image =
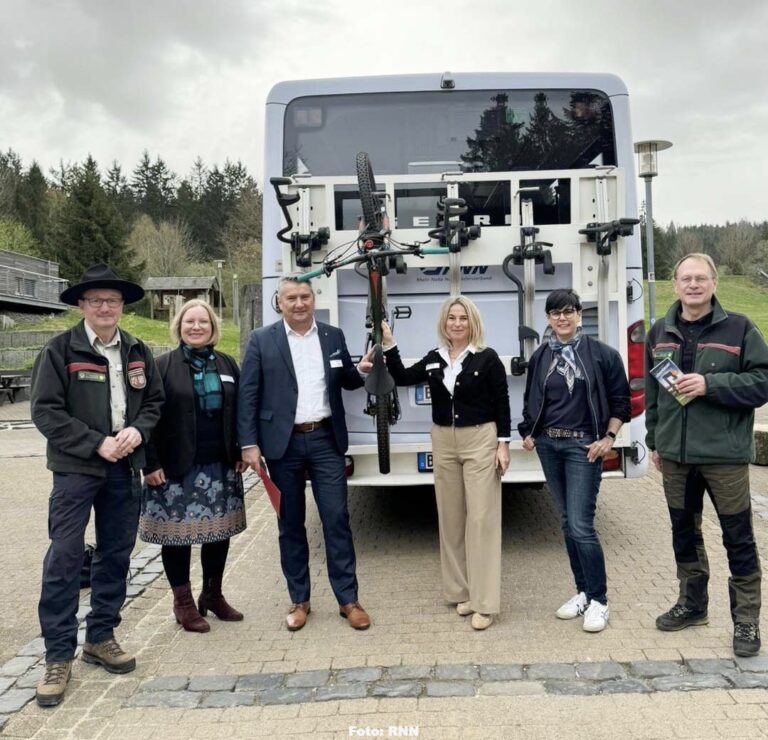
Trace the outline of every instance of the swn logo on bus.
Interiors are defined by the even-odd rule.
[[[488,270],[490,266],[464,266],[460,268],[463,275],[484,275]],[[447,266],[440,266],[442,267],[426,268],[419,268],[424,275],[435,276],[444,276],[448,274],[450,268]]]

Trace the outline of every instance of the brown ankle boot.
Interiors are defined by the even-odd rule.
[[[191,590],[191,586],[188,581],[185,585],[172,588],[174,599],[173,611],[176,618],[177,623],[181,624],[185,631],[204,633],[210,631],[210,626],[197,609],[194,600]]]
[[[221,620],[226,621],[239,621],[243,620],[243,614],[229,605],[222,593],[222,577],[210,577],[204,580],[203,588],[198,601],[199,612],[206,617],[208,609]]]

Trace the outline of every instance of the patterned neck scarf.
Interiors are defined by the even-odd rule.
[[[215,362],[215,355],[212,347],[194,348],[182,343],[182,348],[185,358],[191,367],[194,391],[200,410],[210,414],[223,408],[223,393],[221,381]]]
[[[550,372],[554,366],[558,373],[564,377],[570,395],[572,395],[575,382],[576,379],[583,380],[583,374],[576,362],[575,351],[578,345],[582,335],[582,328],[580,325],[571,339],[565,342],[558,340],[554,331],[549,338],[549,345],[553,355],[552,365],[550,367]]]

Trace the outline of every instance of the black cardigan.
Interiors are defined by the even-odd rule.
[[[397,346],[385,351],[387,367],[397,385],[411,385],[427,381],[431,390],[433,422],[437,425],[463,427],[493,422],[497,425],[497,437],[509,437],[511,423],[508,387],[505,369],[496,352],[488,347],[476,353],[468,353],[462,364],[462,369],[456,380],[453,397],[443,385],[444,368],[448,365],[435,348],[410,368],[404,368]]]
[[[178,348],[157,358],[157,368],[165,389],[165,402],[162,408],[160,420],[154,430],[147,448],[147,463],[143,473],[148,474],[162,467],[167,477],[182,477],[194,463],[196,443],[195,396],[190,368],[182,349]],[[240,458],[240,451],[237,442],[237,397],[239,378],[239,369],[234,359],[215,349],[216,366],[220,376],[230,376],[235,382],[223,381],[222,433],[227,462],[233,466]]]

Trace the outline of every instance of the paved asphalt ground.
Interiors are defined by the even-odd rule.
[[[604,481],[598,505],[598,523],[607,556],[611,623],[601,635],[584,634],[578,621],[557,621],[553,612],[573,591],[557,520],[546,490],[513,489],[504,492],[502,614],[497,624],[480,634],[440,599],[435,500],[431,489],[350,491],[350,510],[358,557],[360,598],[374,620],[369,632],[354,632],[338,615],[325,573],[321,531],[314,506],[308,507],[314,609],[304,630],[291,634],[282,627],[287,597],[279,565],[275,517],[258,486],[248,493],[249,528],[233,541],[224,592],[247,615],[244,623],[222,623],[211,617],[212,631],[204,636],[182,632],[171,616],[171,598],[154,549],[137,544],[132,593],[117,637],[138,659],[136,672],[117,677],[77,660],[65,703],[45,711],[29,701],[39,671],[36,610],[42,557],[47,546],[46,503],[50,485],[42,440],[34,428],[11,427],[10,420],[29,418],[28,403],[0,406],[0,567],[5,583],[0,602],[0,738],[87,738],[320,737],[394,737],[399,732],[430,738],[540,738],[582,736],[601,738],[768,737],[768,657],[733,662],[727,592],[727,564],[712,506],[706,505],[704,529],[712,567],[710,625],[666,634],[654,629],[654,617],[674,602],[676,587],[668,521],[658,474],[634,482]],[[765,559],[768,549],[768,468],[751,468],[757,539]],[[196,565],[193,585],[199,589],[200,571]]]

